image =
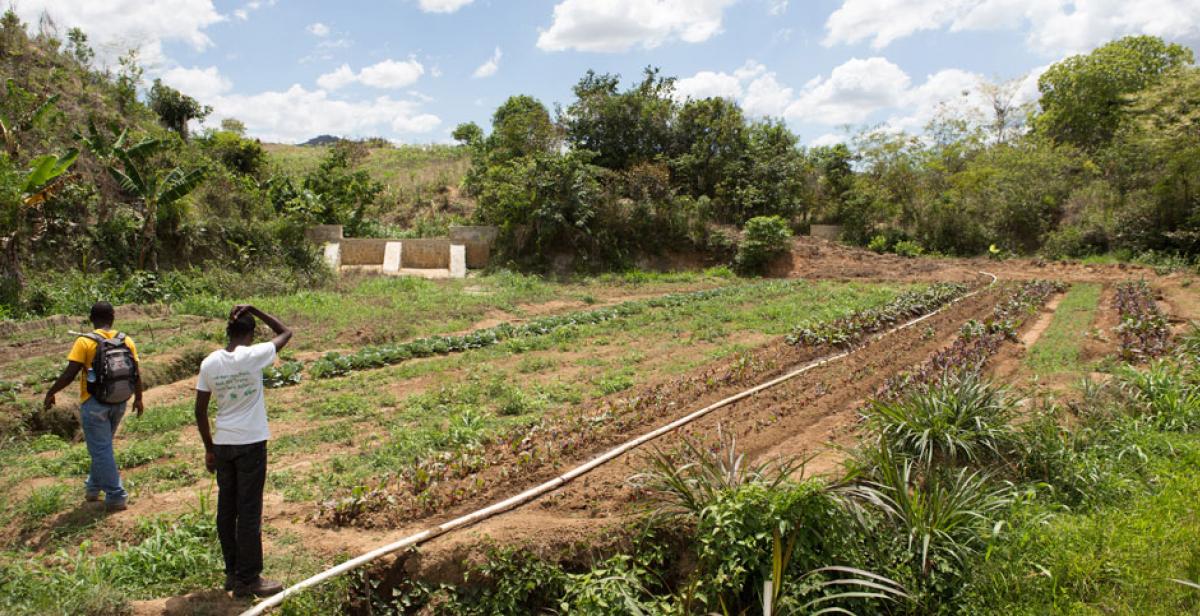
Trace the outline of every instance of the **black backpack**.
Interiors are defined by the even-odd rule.
[[[92,333],[84,336],[98,343],[92,367],[96,379],[87,383],[87,392],[99,401],[106,404],[117,404],[125,402],[134,394],[139,377],[137,362],[134,359],[132,351],[125,341],[125,334],[119,333],[111,339]]]

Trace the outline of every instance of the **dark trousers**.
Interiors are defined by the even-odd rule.
[[[263,557],[261,535],[261,521],[267,461],[267,442],[263,442],[243,445],[215,445],[216,475],[219,490],[218,497],[216,524],[225,563],[225,575],[240,584],[251,584],[257,580],[263,569]]]

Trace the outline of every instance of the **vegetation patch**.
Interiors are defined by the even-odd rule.
[[[1036,374],[1045,375],[1060,373],[1078,369],[1080,349],[1086,337],[1092,329],[1102,288],[1100,284],[1076,284],[1071,287],[1058,305],[1050,324],[1029,351],[1025,362]]]

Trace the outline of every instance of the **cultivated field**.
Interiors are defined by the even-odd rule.
[[[265,509],[267,573],[292,583],[336,562],[516,493],[679,416],[847,347],[858,351],[724,408],[527,505],[380,563],[372,575],[389,589],[457,582],[493,548],[522,548],[544,558],[574,562],[630,551],[628,526],[640,518],[647,494],[628,480],[647,468],[649,451],[676,448],[684,437],[734,436],[748,463],[792,457],[809,459],[806,474],[835,476],[848,448],[863,438],[859,415],[866,401],[900,391],[950,365],[980,364],[987,375],[1021,388],[1077,400],[1076,382],[1085,375],[1104,381],[1140,343],[1115,327],[1131,299],[1119,297],[1124,282],[1147,279],[1175,330],[1200,313],[1190,276],[1112,266],[903,259],[812,241],[797,242],[788,278],[740,280],[722,269],[693,274],[608,276],[563,283],[504,273],[448,282],[366,277],[344,279],[337,290],[248,299],[296,328],[297,340],[266,379],[273,438]],[[126,597],[138,613],[236,613],[246,606],[218,591],[221,561],[211,522],[215,493],[192,422],[191,393],[198,360],[220,344],[225,306],[215,301],[192,300],[173,307],[128,307],[118,311],[118,327],[139,340],[149,386],[144,418],[128,417],[116,441],[117,459],[131,493],[130,510],[110,517],[79,497],[89,458],[75,428],[68,389],[51,414],[33,413],[33,401],[55,375],[79,322],[57,318],[15,327],[3,336],[0,371],[6,390],[0,485],[0,522],[5,528],[0,569],[8,580],[0,606],[20,612],[104,610]],[[318,614],[341,594],[306,595],[291,608]],[[887,328],[944,307],[919,325],[877,338]]]

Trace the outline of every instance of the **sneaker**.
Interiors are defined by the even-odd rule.
[[[247,585],[237,584],[232,591],[235,598],[248,598],[252,596],[261,597],[267,597],[279,593],[284,589],[281,583],[264,578],[260,576],[256,581]]]
[[[98,492],[94,493],[85,493],[85,502],[99,502],[101,499],[101,494]]]
[[[125,501],[117,501],[119,502],[106,503],[105,508],[106,512],[111,513],[127,510],[127,505]]]

